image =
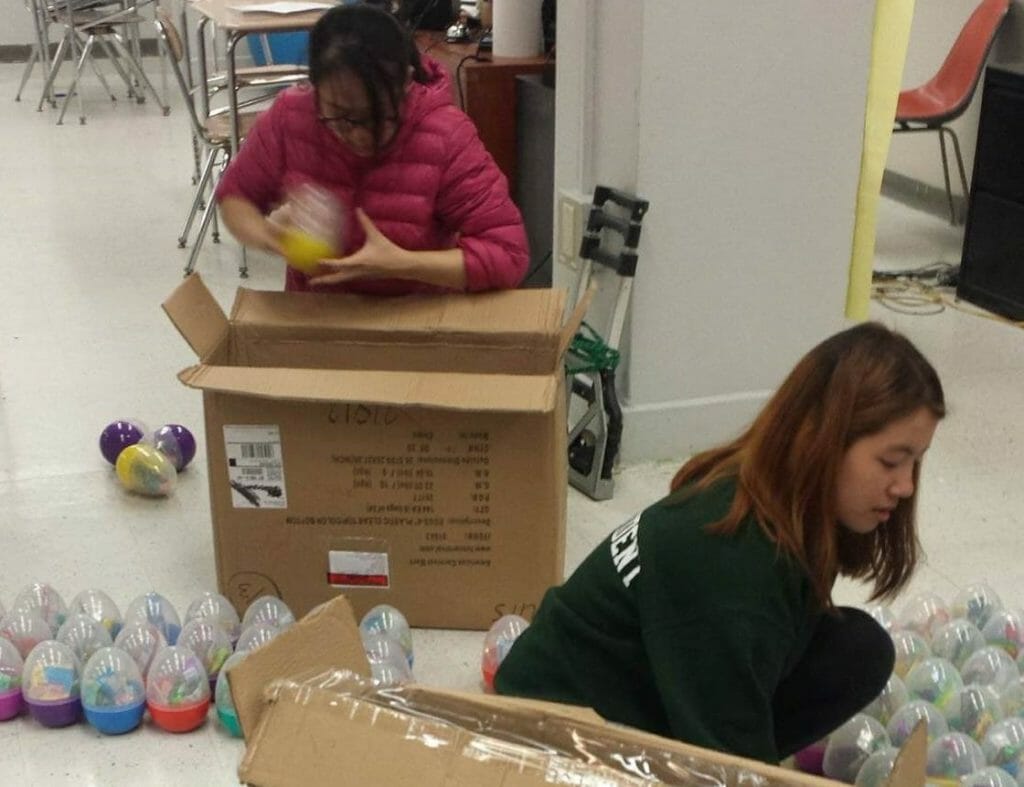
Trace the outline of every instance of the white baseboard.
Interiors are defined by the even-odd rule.
[[[624,427],[619,462],[628,463],[669,459],[679,459],[734,438],[750,423],[773,391],[752,391],[725,395],[623,407]]]

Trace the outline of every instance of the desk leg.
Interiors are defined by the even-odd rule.
[[[209,100],[206,43],[206,27],[209,20],[205,16],[200,18],[197,24],[196,34],[197,54],[199,78],[196,87],[196,93],[199,98],[199,115],[202,121],[209,117]]]
[[[245,36],[236,32],[232,32],[228,37],[226,50],[229,111],[231,122],[231,156],[237,154],[240,144],[240,131],[239,127],[237,85],[236,64],[236,46]]]
[[[228,77],[229,111],[231,122],[231,150],[227,163],[230,163],[232,157],[237,154],[240,146],[240,131],[236,68],[236,47],[244,39],[245,35],[237,32],[233,32],[228,36],[226,53]],[[240,277],[248,278],[247,259],[246,251],[243,244],[242,249],[242,258],[239,268]]]

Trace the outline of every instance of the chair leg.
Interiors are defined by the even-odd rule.
[[[78,59],[75,74],[65,96],[57,122],[57,125],[62,125],[65,114],[72,99],[77,92],[77,85],[80,79],[86,61],[89,56],[95,41],[95,35],[90,35],[86,42]],[[79,116],[80,124],[85,125],[85,120],[84,111],[82,108],[80,92],[78,96],[79,110]]]
[[[99,67],[96,58],[90,57],[89,60],[90,66],[100,82],[106,91],[112,102],[116,102],[117,99],[101,69]],[[102,39],[100,39],[101,47],[102,45]]]
[[[189,233],[196,216],[202,208],[205,191],[210,181],[218,149],[213,147],[209,152],[203,164],[201,176],[191,208],[181,233],[178,238],[178,248],[184,248],[187,243]]]
[[[38,44],[33,44],[30,55],[23,72],[15,98],[15,102],[20,102],[22,93],[24,88],[27,83],[36,62],[39,58],[39,49]]]
[[[954,205],[949,172],[949,166],[944,133],[944,127],[939,127],[938,132],[945,187],[950,214],[950,224],[956,225],[956,215]]]
[[[68,47],[68,33],[62,38],[55,53],[54,59],[52,64],[37,107],[37,111],[41,112],[44,103],[48,95],[50,95],[57,75]]]
[[[185,276],[191,274],[194,269],[198,254],[210,223],[214,216],[216,211],[216,205],[213,199],[208,201],[207,206],[203,213],[196,239],[190,254],[185,270]]]
[[[968,206],[969,200],[969,190],[963,161],[958,136],[951,127],[944,127],[949,133],[953,142],[953,147],[959,173],[965,205]],[[966,206],[965,208],[965,215],[962,223],[966,222]]]
[[[159,95],[142,68],[141,64],[132,56],[124,41],[120,35],[114,34],[115,47],[124,55],[131,71],[133,71],[143,87],[143,93],[136,98],[139,103],[144,103],[144,91],[147,90],[151,93],[157,104],[161,109],[164,116],[170,115],[170,108],[162,102]]]
[[[113,67],[127,88],[127,94],[130,99],[133,96],[134,90],[131,80],[124,68],[116,51],[106,39],[102,38],[100,43]]]

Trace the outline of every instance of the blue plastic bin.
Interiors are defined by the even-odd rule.
[[[293,64],[308,65],[308,46],[309,34],[305,32],[297,33],[277,33],[265,35],[270,51],[270,62],[276,65],[281,64]],[[253,61],[257,66],[268,65],[268,59],[263,44],[263,36],[249,35],[247,39]]]

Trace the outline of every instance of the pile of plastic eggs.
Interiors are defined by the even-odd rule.
[[[127,490],[145,496],[157,497],[169,495],[176,486],[178,473],[184,470],[196,455],[196,443],[193,434],[185,427],[179,424],[165,424],[152,432],[138,419],[120,419],[112,422],[103,429],[99,438],[100,451],[104,458],[115,467],[118,479]]]
[[[928,740],[927,776],[938,783],[958,782],[964,787],[1013,785],[1024,781],[1024,613],[1006,607],[998,594],[984,582],[974,582],[958,593],[949,604],[934,593],[913,595],[896,613],[879,604],[866,609],[873,618],[890,632],[897,655],[893,674],[877,698],[823,741],[797,755],[797,767],[820,771],[830,778],[867,787],[884,784],[899,750],[919,722],[926,724]]]
[[[218,718],[232,736],[242,735],[226,677],[226,671],[295,622],[291,611],[281,599],[266,595],[251,602],[241,620],[232,604],[219,593],[203,592],[188,605],[183,621],[171,601],[155,591],[140,595],[128,604],[123,615],[111,597],[100,589],[85,589],[68,604],[50,584],[40,582],[24,587],[0,622],[0,721],[11,720],[26,712],[45,727],[64,727],[84,719],[102,733],[116,735],[138,729],[147,713],[155,726],[171,732],[187,732],[204,725],[213,698]]]

